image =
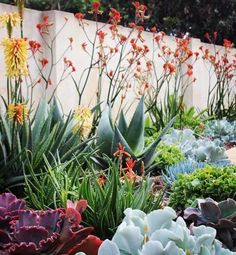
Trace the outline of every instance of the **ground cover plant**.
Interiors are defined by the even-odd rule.
[[[236,167],[234,166],[217,167],[208,165],[203,168],[198,169],[192,173],[188,174],[180,174],[177,179],[173,184],[172,188],[172,192],[170,196],[170,205],[176,208],[183,209],[189,206],[194,203],[196,199],[201,198],[205,198],[210,197],[217,201],[221,201],[225,199],[230,198],[235,199],[236,192],[236,188],[235,181],[236,183],[235,175]]]
[[[62,39],[62,30],[69,32],[69,18],[64,18],[61,26],[48,16],[42,16],[36,27],[40,42],[25,37],[24,22],[25,15],[24,0],[16,0],[18,11],[0,15],[0,20],[5,36],[0,42],[5,65],[5,92],[1,96],[0,131],[0,189],[6,193],[0,194],[0,255],[18,254],[111,255],[171,255],[175,254],[196,255],[214,255],[235,254],[235,222],[236,168],[227,156],[226,150],[235,146],[235,93],[232,86],[235,80],[235,55],[232,42],[225,38],[223,47],[205,45],[194,51],[191,39],[187,34],[172,40],[170,45],[165,34],[157,25],[150,27],[148,37],[143,25],[149,18],[149,10],[145,4],[135,1],[130,5],[133,10],[127,30],[119,26],[126,18],[112,6],[107,12],[99,1],[88,1],[84,10],[90,8],[88,13],[79,12],[71,17],[77,26],[84,41],[80,44],[71,37]],[[186,104],[190,87],[195,85],[195,67],[204,64],[208,71],[209,79],[206,108],[200,110]],[[61,86],[69,83],[73,85],[77,105],[67,112],[63,112],[63,104],[59,99]],[[81,56],[85,57],[88,64],[83,70],[67,56],[76,47],[81,47]],[[85,92],[90,89],[91,81],[95,92],[91,106]],[[215,33],[213,38],[207,33],[205,38],[212,44],[217,37]],[[63,49],[61,55],[57,54],[58,42]],[[94,24],[94,32],[91,37],[89,24]],[[88,22],[85,17],[94,18],[94,23]],[[178,217],[174,209],[183,217]],[[41,97],[37,94],[40,89]]]

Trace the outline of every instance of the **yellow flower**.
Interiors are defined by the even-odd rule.
[[[82,137],[86,137],[89,133],[92,127],[91,118],[91,112],[89,108],[83,106],[79,106],[74,112],[74,118],[75,122],[76,122],[74,127],[73,128],[73,132],[75,133],[79,133]]]
[[[10,78],[24,76],[28,75],[27,60],[27,44],[26,40],[22,38],[18,39],[5,38],[2,42],[1,44],[4,48],[4,56],[6,68],[6,75]]]
[[[9,13],[4,13],[4,14],[0,16],[0,23],[2,26],[6,26],[8,33],[9,37],[11,37],[13,28],[19,26],[21,22],[21,18],[19,14],[16,12],[13,12]]]
[[[12,120],[16,122],[21,125],[23,124],[28,115],[29,110],[28,109],[26,105],[24,104],[16,103],[18,104],[10,104],[8,105],[8,109],[7,111],[9,120]]]

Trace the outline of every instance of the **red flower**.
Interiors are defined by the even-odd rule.
[[[53,23],[48,21],[49,17],[48,16],[44,16],[42,20],[42,23],[37,24],[36,26],[40,33],[43,34],[48,34],[48,28],[53,25]]]
[[[133,28],[137,25],[136,24],[132,22],[128,24],[130,28]]]
[[[224,39],[223,42],[224,47],[227,48],[233,48],[234,46],[234,45],[230,40]]]
[[[39,42],[31,40],[32,41],[29,41],[30,48],[33,54],[35,54],[38,50],[39,52],[40,47],[41,49],[41,44]]]
[[[99,38],[100,43],[101,45],[104,41],[104,39],[106,35],[106,33],[105,33],[101,30],[97,32],[97,34]]]
[[[48,63],[48,60],[46,58],[44,58],[38,61],[42,62],[41,63],[43,69]]]
[[[118,149],[117,150],[113,155],[116,157],[120,157],[124,156],[127,157],[131,157],[131,155],[127,152],[125,150],[122,144],[120,142],[118,145]]]
[[[164,70],[167,72],[169,73],[167,74],[173,74],[171,73],[175,72],[175,66],[173,64],[169,63],[165,63],[163,66]]]
[[[104,175],[100,175],[98,179],[98,183],[101,188],[103,188],[106,182],[106,177]]]
[[[85,14],[78,12],[80,13],[76,13],[75,16],[75,18],[79,20],[77,21],[82,21],[84,19],[85,15]]]
[[[121,16],[120,11],[119,13],[116,9],[112,8],[111,7],[109,15],[111,19],[111,22],[114,24],[118,24],[121,20]]]
[[[92,5],[92,9],[93,13],[97,14],[101,14],[100,13],[99,9],[101,5],[100,2],[95,1]]]
[[[188,68],[187,72],[186,72],[188,76],[192,76],[193,72],[193,66],[189,64],[188,63]]]
[[[136,160],[134,160],[131,158],[130,158],[126,160],[126,166],[125,170],[129,171],[133,171],[133,169],[136,163]]]

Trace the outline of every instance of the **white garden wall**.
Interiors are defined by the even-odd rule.
[[[51,37],[55,36],[65,22],[65,17],[69,20],[63,30],[59,35],[54,45],[54,62],[59,59],[62,54],[69,43],[68,38],[73,37],[73,48],[66,53],[66,57],[72,61],[77,71],[73,75],[76,81],[78,80],[82,72],[89,64],[89,59],[86,54],[81,48],[81,44],[87,40],[78,23],[73,14],[64,12],[54,11],[48,11],[44,12],[26,9],[25,11],[24,26],[24,35],[30,40],[37,40],[43,45],[45,45],[40,36],[36,28],[36,24],[41,23],[43,15],[48,15],[50,21],[52,21],[54,25],[51,29]],[[215,80],[213,76],[210,81],[209,80],[209,66],[208,68],[200,58],[194,65],[194,77],[196,78],[196,82],[188,88],[185,98],[185,103],[189,106],[193,105],[199,108],[204,108],[206,104],[209,82],[211,81],[213,85]],[[76,90],[70,77],[61,83],[56,93],[62,104],[65,112],[67,112],[75,108],[78,104],[78,99]],[[86,105],[94,105],[96,94],[98,73],[94,70],[93,73],[92,78],[89,79],[85,92],[82,103]],[[55,66],[51,76],[52,84],[47,92],[49,96],[53,89],[53,86],[59,82],[64,67],[63,60]],[[0,91],[1,95],[6,94],[6,81],[3,54],[3,50],[0,48]],[[210,51],[214,52],[215,49],[213,45],[203,43],[198,39],[193,38],[191,41],[191,48],[193,52],[198,51],[200,46],[207,47]],[[86,21],[87,25],[86,25],[89,38],[93,38],[96,30],[96,23],[91,21]],[[36,103],[44,93],[44,85],[38,84],[35,88],[34,96]],[[0,4],[0,15],[6,12],[16,11],[16,7],[4,4]],[[37,68],[32,57],[29,61],[29,66],[33,77],[37,78]],[[151,48],[152,46],[152,33],[144,32],[143,35],[146,44]],[[169,47],[174,47],[175,41],[173,37],[167,36],[164,39],[166,43]],[[102,84],[103,90],[103,97],[106,98],[108,84],[105,78]],[[128,92],[127,102],[132,102],[135,98],[135,94],[132,90]],[[0,31],[0,41],[7,35],[5,29],[1,28]],[[111,39],[111,36],[106,36],[106,44],[114,45],[114,43]],[[45,54],[37,55],[38,58],[49,57],[50,52],[46,50]],[[128,28],[120,27],[123,34],[128,34],[129,30]],[[163,63],[155,63],[160,66],[160,71],[161,73]],[[109,34],[110,34],[108,27],[102,29]],[[19,36],[19,31],[15,31],[14,36]],[[118,60],[114,59],[114,63]],[[235,50],[232,55],[236,53]]]

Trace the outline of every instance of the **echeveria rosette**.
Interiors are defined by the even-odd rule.
[[[215,228],[217,231],[217,238],[225,245],[230,249],[236,249],[236,201],[230,198],[226,200],[222,201],[218,203],[210,198],[205,199],[198,199],[198,208],[187,208],[184,212],[184,218],[188,221],[193,221],[195,226],[204,225],[209,226]]]
[[[2,245],[10,240],[9,237],[8,232],[10,227],[9,222],[15,219],[17,219],[20,211],[25,209],[26,207],[26,202],[22,199],[17,199],[17,197],[11,193],[2,193],[4,194],[0,194],[0,250],[2,247]]]
[[[35,254],[43,254],[58,255],[56,254],[73,255],[80,251],[92,255],[96,255],[99,247],[102,242],[99,238],[90,234],[94,227],[84,227],[80,225],[81,219],[81,214],[87,205],[87,201],[83,200],[74,204],[69,201],[67,209],[60,209],[44,211],[23,210],[19,212],[19,218],[10,222],[11,230],[9,234],[10,240],[3,245],[4,251],[10,255],[22,254],[26,255]]]
[[[236,254],[226,249],[222,248],[221,243],[215,239],[216,235],[215,229],[206,226],[194,227],[190,230],[188,229],[184,220],[180,217],[178,217],[173,209],[169,207],[165,207],[164,209],[159,209],[147,214],[139,210],[133,210],[129,208],[125,210],[125,217],[123,221],[119,226],[111,241],[106,239],[99,248],[98,255],[174,255],[184,255],[188,254],[201,255],[234,255]]]
[[[17,197],[11,193],[2,193],[4,194],[0,194],[0,227],[1,225],[1,221],[8,217],[14,217],[18,215],[19,210],[22,210],[26,208],[26,202],[22,199],[17,199]]]

